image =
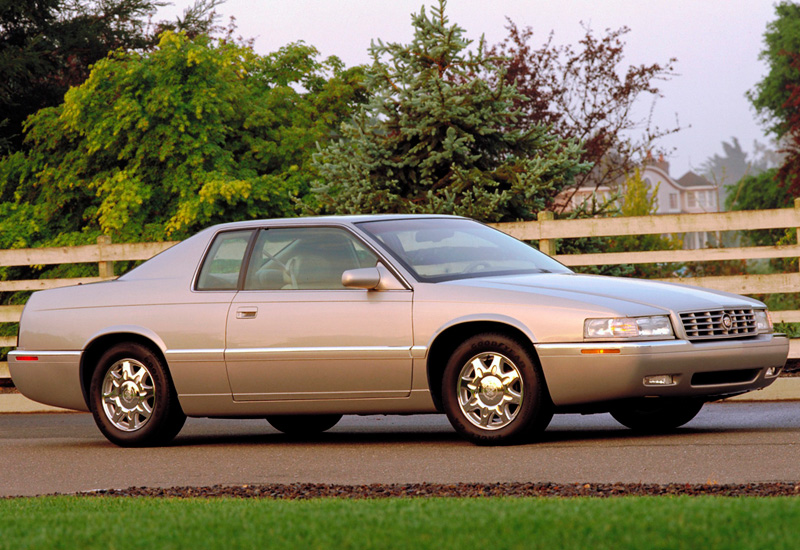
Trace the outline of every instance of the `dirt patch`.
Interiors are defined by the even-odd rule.
[[[781,376],[792,377],[800,377],[800,359],[788,359],[783,371],[782,370]]]

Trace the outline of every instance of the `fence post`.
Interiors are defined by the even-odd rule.
[[[800,220],[800,198],[794,198],[794,205],[796,217],[796,220]],[[800,223],[798,223],[796,228],[797,236],[797,241],[800,245]],[[800,270],[800,258],[798,258],[798,270]]]
[[[110,278],[114,277],[114,262],[110,261],[98,261],[99,272],[99,276],[105,278]],[[103,253],[102,253],[104,246],[112,243],[112,239],[110,236],[102,235],[97,238],[97,243],[101,253],[99,257],[103,258]]]
[[[540,238],[539,243],[539,250],[551,257],[556,255],[556,239],[546,239]],[[549,211],[542,211],[537,214],[537,221],[541,222],[547,220],[554,220],[555,218],[554,213]],[[541,226],[540,231],[541,233]]]

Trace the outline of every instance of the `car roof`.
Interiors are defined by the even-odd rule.
[[[346,225],[372,221],[381,221],[411,219],[429,219],[433,218],[448,219],[467,219],[459,216],[439,214],[363,214],[361,215],[323,216],[267,219],[241,221],[224,223],[208,227],[205,231],[217,232],[221,230],[242,229],[267,225],[297,226],[320,225]]]

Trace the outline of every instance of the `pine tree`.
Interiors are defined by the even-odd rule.
[[[319,211],[338,213],[443,213],[463,215],[490,222],[532,219],[564,187],[572,183],[575,175],[590,168],[579,161],[580,144],[559,138],[542,125],[518,130],[513,104],[519,92],[500,77],[491,84],[479,76],[500,70],[484,51],[483,39],[473,51],[463,28],[450,24],[445,14],[446,2],[441,0],[429,18],[424,8],[411,18],[415,32],[412,44],[374,42],[370,50],[373,62],[367,73],[367,89],[372,99],[351,122],[342,126],[342,138],[319,152],[314,161],[323,179],[316,196]]]

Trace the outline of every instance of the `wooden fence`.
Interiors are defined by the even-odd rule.
[[[552,213],[542,212],[537,221],[496,224],[499,229],[520,239],[538,241],[541,250],[568,266],[696,262],[800,257],[800,245],[729,248],[709,248],[697,250],[671,250],[636,252],[560,255],[554,253],[556,240],[572,238],[656,234],[671,234],[769,229],[800,228],[800,199],[796,199],[794,208],[754,211],[570,220],[554,220]],[[98,263],[98,276],[89,278],[6,281],[0,281],[0,291],[40,290],[113,278],[113,262],[146,259],[176,243],[112,244],[108,238],[101,237],[96,245],[57,248],[8,250],[0,251],[0,266],[17,266],[80,263]],[[800,291],[800,272],[771,274],[661,279],[743,294],[795,293]],[[0,323],[17,322],[23,306],[0,306]],[[774,322],[800,322],[800,311],[772,311]],[[790,358],[800,358],[800,339],[791,341]],[[0,337],[0,347],[16,346],[16,337]]]
[[[109,280],[114,278],[113,262],[118,261],[146,260],[177,243],[175,242],[112,244],[108,237],[99,237],[96,245],[33,249],[0,250],[0,266],[24,266],[83,263],[98,263],[98,277],[0,281],[0,292],[8,292],[38,290]],[[0,306],[0,323],[18,322],[22,312],[23,305],[15,306]],[[0,337],[0,347],[16,346],[16,337]]]

